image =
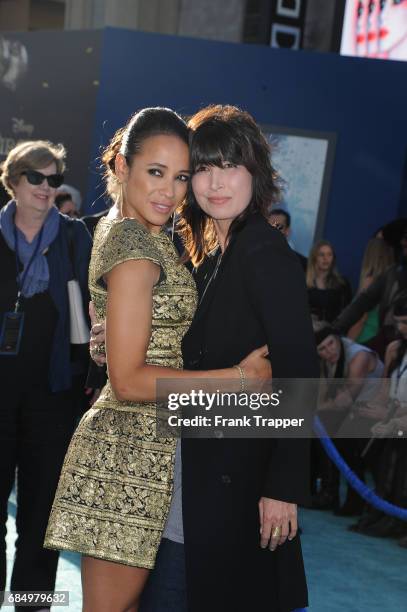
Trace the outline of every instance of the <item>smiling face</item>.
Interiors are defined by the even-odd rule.
[[[320,247],[316,256],[316,267],[317,271],[322,272],[329,272],[333,264],[334,259],[334,255],[332,249],[327,245],[325,245]]]
[[[221,166],[200,164],[196,169],[192,179],[192,186],[195,197],[199,206],[205,213],[216,221],[232,221],[240,215],[247,207],[252,199],[253,191],[253,183],[252,176],[244,165],[235,165],[225,160]]]
[[[339,360],[340,354],[340,341],[338,337],[334,335],[329,335],[325,340],[318,345],[317,350],[319,357],[329,363],[334,364]]]
[[[17,184],[13,184],[14,197],[17,205],[20,209],[40,216],[46,214],[53,205],[56,193],[56,189],[49,186],[45,179],[40,185],[33,185],[29,183],[25,175],[21,175]],[[57,173],[56,163],[52,162],[47,167],[35,169],[46,176],[52,175]]]
[[[123,185],[124,201],[122,208],[123,216],[135,218],[140,222],[150,231],[157,233],[185,198],[189,176],[189,153],[187,144],[175,135],[156,135],[146,138],[143,142],[140,151],[131,158],[130,168],[123,155],[118,154],[116,158],[116,176]]]

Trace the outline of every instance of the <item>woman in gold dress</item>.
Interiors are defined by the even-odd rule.
[[[135,114],[126,126],[118,131],[104,153],[108,191],[115,202],[107,217],[101,220],[96,231],[90,269],[90,289],[98,320],[106,320],[106,350],[109,379],[96,403],[83,417],[73,438],[65,460],[46,535],[45,547],[82,552],[83,612],[137,612],[140,595],[155,559],[171,502],[176,439],[156,437],[156,381],[161,378],[189,378],[191,373],[182,370],[181,341],[192,320],[197,301],[194,279],[180,262],[176,250],[162,227],[185,198],[189,179],[188,130],[183,120],[170,109],[150,108]],[[263,347],[253,352],[237,366],[220,370],[193,372],[193,377],[234,379],[239,391],[243,365],[246,377],[267,378],[271,375],[270,363],[265,357],[267,349]]]

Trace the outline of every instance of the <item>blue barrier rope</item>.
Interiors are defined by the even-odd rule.
[[[390,503],[381,498],[363,482],[357,477],[341,456],[332,441],[329,437],[319,417],[315,415],[314,420],[314,431],[318,436],[326,452],[350,485],[354,488],[361,497],[375,508],[389,515],[402,520],[407,521],[407,509],[401,508]]]

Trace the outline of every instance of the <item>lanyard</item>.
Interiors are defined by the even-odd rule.
[[[16,280],[18,288],[17,298],[14,312],[18,312],[20,304],[20,299],[28,272],[35,258],[38,253],[43,233],[44,224],[41,229],[37,237],[36,245],[27,265],[24,271],[20,281],[19,261],[18,246],[18,233],[16,225],[14,223],[15,252],[16,270]]]
[[[397,395],[399,387],[401,377],[402,377],[405,371],[407,371],[407,363],[401,370],[401,363],[400,365],[397,369],[396,374],[396,383],[395,387],[394,394]]]
[[[407,363],[400,371],[400,367],[398,368],[397,372],[397,376],[398,382],[402,376],[407,369]]]

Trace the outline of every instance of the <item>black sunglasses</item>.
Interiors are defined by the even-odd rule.
[[[30,171],[25,171],[20,174],[27,176],[26,177],[28,182],[32,185],[38,185],[42,184],[44,180],[47,180],[49,187],[54,188],[59,188],[63,183],[65,177],[61,174],[57,174],[45,175],[40,172],[32,170],[28,170]]]

